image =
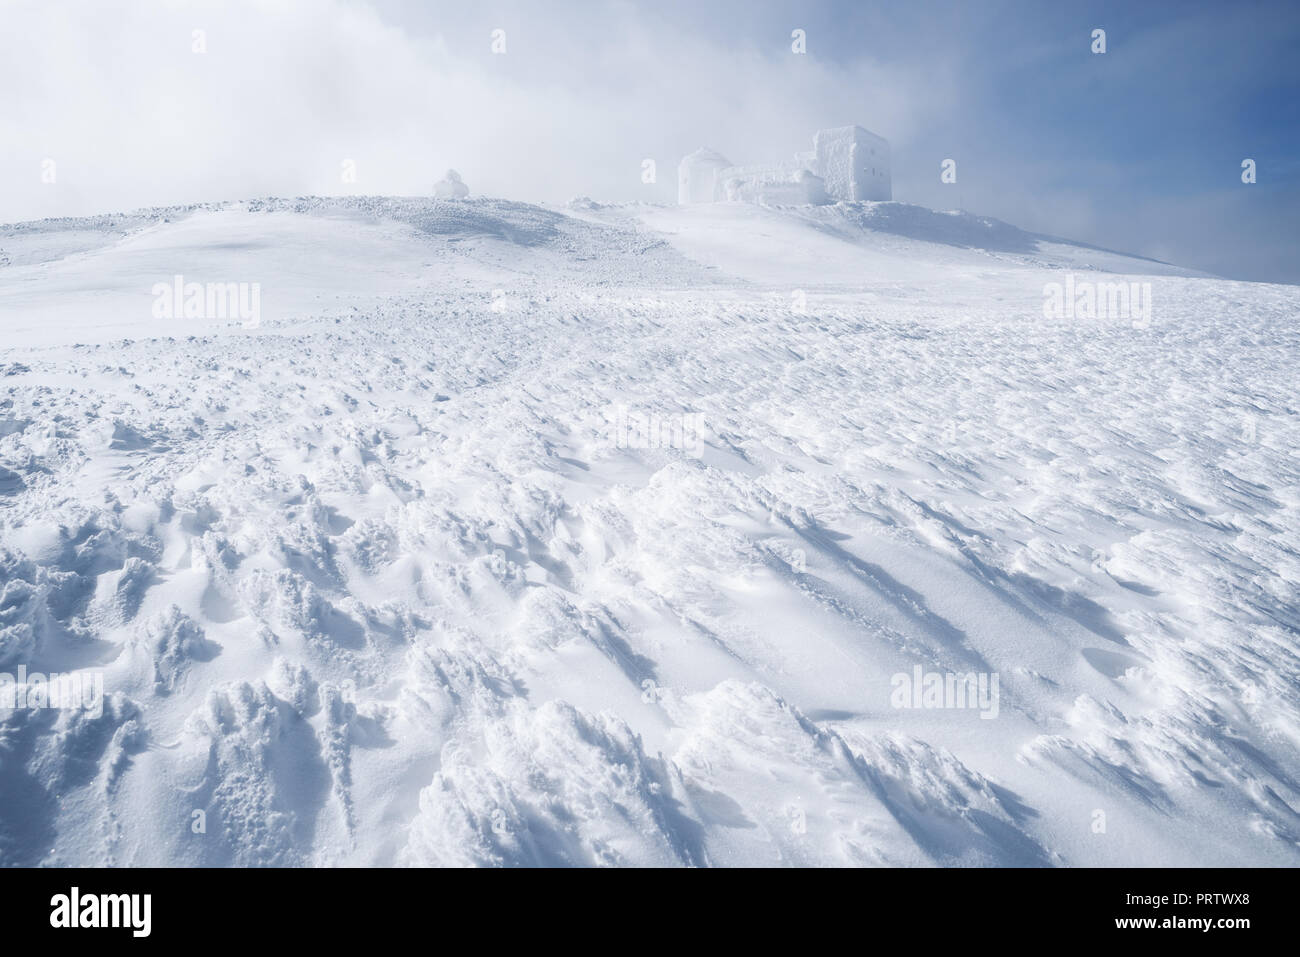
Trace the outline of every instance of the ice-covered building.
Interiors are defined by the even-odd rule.
[[[721,200],[787,205],[822,204],[828,201],[822,178],[803,166],[792,164],[782,164],[775,166],[730,167],[718,174],[721,181]]]
[[[442,180],[434,185],[434,196],[438,199],[462,199],[467,197],[469,193],[468,187],[457,172],[453,169],[449,169]]]
[[[724,201],[743,201],[774,204],[818,204],[840,201],[889,201],[892,197],[889,143],[884,139],[856,125],[818,131],[814,138],[814,150],[796,154],[793,161],[761,166],[734,166],[713,150],[701,149],[683,158],[679,167],[679,203],[683,205]]]
[[[708,149],[702,148],[683,158],[679,165],[679,204],[683,205],[714,202],[721,198],[721,182],[717,175],[720,171],[731,166],[730,162],[720,154]]]
[[[813,155],[814,169],[825,180],[827,193],[835,200],[858,201],[888,201],[893,198],[890,171],[890,148],[887,140],[858,126],[848,126],[818,131],[815,135]]]

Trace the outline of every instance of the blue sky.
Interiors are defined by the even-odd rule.
[[[1300,3],[850,2],[747,0],[449,3],[420,0],[237,0],[182,2],[4,0],[8,29],[0,38],[0,81],[10,93],[0,105],[0,220],[280,193],[427,193],[446,167],[458,168],[474,192],[559,203],[579,193],[609,200],[673,201],[677,159],[704,144],[737,162],[765,162],[807,148],[817,127],[858,123],[891,139],[895,198],[938,208],[962,208],[1021,226],[1249,279],[1300,281]],[[46,157],[58,160],[58,184],[33,189],[34,173]],[[1256,160],[1258,183],[1240,183],[1242,159]],[[957,161],[958,183],[940,183],[940,163]],[[341,160],[354,160],[358,182],[340,184]],[[1092,29],[1106,30],[1107,53],[1090,52]],[[791,52],[790,32],[806,31],[807,54]],[[506,31],[506,54],[491,51],[493,29]],[[657,163],[657,183],[641,182],[643,160]],[[205,30],[207,51],[192,53],[192,30]]]

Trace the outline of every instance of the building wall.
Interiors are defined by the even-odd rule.
[[[774,205],[824,204],[827,199],[822,179],[800,164],[782,164],[775,166],[731,167],[718,172],[718,179],[722,185],[723,199],[730,201],[741,201]]]
[[[824,179],[826,191],[832,200],[857,201],[887,201],[892,199],[889,143],[884,139],[856,126],[851,126],[819,131],[814,140],[819,175]]]
[[[726,158],[710,150],[701,149],[681,159],[678,171],[679,182],[678,199],[680,205],[717,202],[725,198],[722,191],[722,184],[718,174],[731,165]]]
[[[892,199],[889,143],[884,139],[856,125],[818,131],[814,138],[814,150],[796,153],[794,161],[763,166],[733,167],[721,154],[703,148],[683,158],[679,166],[679,203],[685,205],[729,200],[783,204],[821,203],[843,201],[888,201]]]

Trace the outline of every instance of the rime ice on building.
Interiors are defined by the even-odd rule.
[[[462,199],[468,196],[469,192],[468,187],[463,182],[459,174],[453,169],[449,169],[442,180],[435,184],[434,195],[438,199]]]
[[[828,201],[822,178],[804,167],[790,164],[775,166],[731,167],[721,172],[722,194],[719,198],[729,201],[741,201],[782,205],[822,204]]]
[[[814,138],[814,159],[816,170],[825,180],[827,193],[835,200],[858,201],[888,201],[892,198],[889,143],[884,139],[856,125],[818,131]]]
[[[684,205],[725,201],[742,201],[773,204],[818,204],[840,201],[889,201],[892,197],[889,143],[884,139],[856,125],[818,131],[814,138],[814,150],[796,154],[793,161],[759,166],[732,166],[721,154],[703,148],[683,158],[679,167],[679,203]]]
[[[722,184],[717,174],[722,170],[731,166],[730,162],[724,157],[711,150],[702,148],[681,159],[679,166],[679,204],[683,205],[714,202],[723,198],[721,191]]]

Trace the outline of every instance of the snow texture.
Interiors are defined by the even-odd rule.
[[[893,203],[534,206],[497,200],[354,197],[213,204],[0,226],[0,670],[103,675],[103,709],[0,709],[0,863],[7,865],[1289,865],[1300,863],[1300,414],[1300,289],[1230,281],[1025,232],[993,220]],[[155,318],[147,293],[179,273],[189,282],[260,282],[262,317]],[[1149,283],[1150,321],[1044,318],[1044,286],[1074,281]],[[998,676],[998,714],[898,701],[896,681],[923,672]],[[821,139],[828,191],[853,190],[862,138]],[[697,155],[682,183],[693,199],[718,163]],[[632,442],[617,427],[631,419],[657,425]]]

